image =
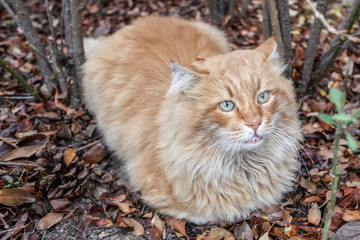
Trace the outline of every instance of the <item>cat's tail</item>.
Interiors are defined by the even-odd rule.
[[[101,37],[97,38],[85,38],[84,41],[84,46],[85,58],[87,58],[92,50],[95,49],[96,46],[100,43],[103,38],[104,37]]]

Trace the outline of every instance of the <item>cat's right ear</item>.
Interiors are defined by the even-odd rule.
[[[166,95],[176,94],[177,93],[184,92],[184,93],[188,90],[193,86],[195,82],[197,82],[199,78],[197,74],[189,69],[180,65],[180,64],[173,62],[169,65],[172,71],[172,82],[170,87]]]
[[[258,47],[255,49],[262,52],[266,54],[268,60],[276,62],[281,62],[281,57],[277,45],[276,41],[274,37],[271,37],[264,42]]]

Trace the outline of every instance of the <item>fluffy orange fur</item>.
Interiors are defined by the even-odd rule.
[[[124,160],[132,186],[141,192],[146,203],[165,214],[199,223],[216,220],[233,220],[240,217],[246,217],[254,210],[280,201],[283,193],[291,189],[297,167],[297,145],[300,138],[294,90],[290,81],[282,76],[283,66],[276,52],[275,39],[270,39],[255,49],[230,52],[228,44],[222,33],[214,27],[201,22],[190,22],[173,18],[149,17],[137,20],[133,24],[123,28],[111,36],[99,40],[87,54],[87,60],[84,66],[84,95],[88,106],[95,116],[99,127],[109,147],[120,158]]]

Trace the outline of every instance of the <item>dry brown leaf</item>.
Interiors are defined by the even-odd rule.
[[[63,218],[64,213],[51,212],[51,213],[46,214],[45,216],[40,219],[36,228],[36,229],[40,231],[43,230],[47,229],[60,222]]]
[[[313,223],[311,224],[318,225],[320,223],[321,217],[321,213],[317,203],[315,203],[311,208],[309,211],[308,216],[308,222]]]
[[[100,142],[91,147],[83,156],[82,159],[86,163],[96,163],[102,160],[107,154],[107,152],[104,145]]]
[[[156,226],[161,232],[163,232],[165,228],[165,224],[163,220],[157,215],[155,214],[151,221],[151,224]]]
[[[124,202],[120,202],[117,204],[121,211],[125,213],[128,213],[130,210],[129,206]]]
[[[15,149],[11,151],[0,159],[3,161],[8,161],[13,160],[19,158],[28,158],[32,156],[34,154],[45,146],[45,144],[42,144],[40,145],[26,146]]]
[[[54,210],[59,211],[57,210],[61,210],[63,209],[69,205],[70,205],[70,200],[69,202],[68,198],[64,198],[60,199],[54,199],[50,201],[50,203]]]
[[[13,228],[13,229],[7,232],[1,239],[1,240],[5,239],[9,239],[11,236],[15,236],[17,234],[21,231],[22,231],[23,227],[24,227],[26,222],[28,218],[28,214],[26,213],[25,212],[17,222]]]
[[[317,193],[316,192],[317,188],[315,184],[316,183],[311,182],[310,178],[311,177],[307,178],[302,177],[300,181],[300,185],[310,193],[313,194]]]
[[[106,203],[113,206],[118,206],[118,202],[119,203],[125,200],[126,199],[126,195],[122,194],[120,195],[118,195],[110,197],[106,199]]]
[[[246,221],[244,221],[239,224],[241,225],[236,225],[234,231],[234,235],[236,239],[244,239],[252,240],[254,238],[252,230]]]
[[[64,157],[64,161],[66,166],[69,166],[75,157],[77,156],[75,150],[72,148],[67,149],[65,150],[63,155]]]
[[[97,227],[110,227],[114,225],[110,219],[104,218],[96,218],[98,219],[94,219],[94,222]]]
[[[18,206],[27,203],[32,203],[36,201],[35,197],[33,197],[30,193],[25,190],[16,188],[6,188],[0,190],[0,203],[5,205],[8,206]]]
[[[285,224],[284,231],[286,235],[286,236],[291,237],[293,237],[297,235],[298,227],[295,225],[289,224]]]
[[[188,236],[185,229],[186,221],[187,220],[180,220],[168,217],[167,219],[166,217],[166,220],[167,224],[173,228],[177,231],[181,233],[184,236],[188,238]]]
[[[355,221],[356,220],[360,220],[360,211],[357,209],[345,209],[345,213],[342,215],[342,219],[347,222]]]
[[[202,239],[205,240],[235,240],[235,238],[231,233],[224,229],[220,228],[214,228],[209,231],[209,232],[204,235]]]
[[[319,196],[313,195],[315,196],[310,196],[305,198],[303,202],[305,203],[312,202],[321,202],[322,200]]]
[[[133,230],[132,234],[136,236],[141,235],[145,234],[144,233],[144,229],[142,225],[138,222],[135,220],[131,218],[124,218],[123,221],[127,226],[133,228]]]

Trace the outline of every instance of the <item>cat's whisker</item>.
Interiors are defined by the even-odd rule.
[[[279,133],[279,135],[274,135],[277,137],[279,136],[284,138],[292,142],[292,145],[295,144],[295,146],[299,146],[305,151],[306,151],[301,144],[298,143],[297,140],[290,136],[283,130],[279,128],[274,128],[273,131]],[[309,173],[306,163],[304,159],[298,151],[296,148],[297,155],[298,157],[301,161],[306,171],[308,175]],[[282,142],[284,141],[279,141]]]

